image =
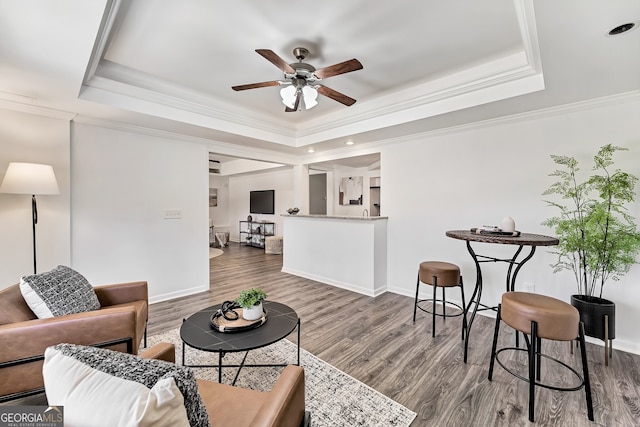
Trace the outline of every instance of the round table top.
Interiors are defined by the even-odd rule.
[[[261,326],[247,331],[228,333],[216,332],[210,325],[210,318],[220,308],[221,304],[215,305],[197,312],[185,320],[180,329],[180,334],[182,341],[190,346],[204,351],[219,352],[235,352],[246,351],[263,347],[274,343],[288,336],[298,325],[299,319],[296,312],[285,304],[265,300],[262,305],[267,313],[267,321]]]
[[[463,240],[487,243],[530,246],[551,246],[558,245],[559,241],[557,238],[538,234],[522,233],[518,236],[482,234],[478,234],[469,230],[451,230],[446,232],[446,236],[457,239]]]

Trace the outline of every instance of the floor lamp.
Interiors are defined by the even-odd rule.
[[[0,193],[19,194],[32,194],[32,219],[33,241],[33,256],[34,274],[37,274],[36,265],[36,226],[38,219],[36,195],[53,195],[60,194],[59,189],[52,166],[41,164],[10,162],[0,187]]]

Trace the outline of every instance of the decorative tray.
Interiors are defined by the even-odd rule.
[[[258,320],[247,320],[242,317],[243,308],[233,309],[238,313],[238,318],[234,320],[225,319],[220,311],[218,311],[211,316],[210,323],[211,327],[218,332],[227,333],[241,332],[257,328],[263,325],[267,320],[267,311],[263,310],[263,314]]]
[[[480,228],[471,228],[470,231],[476,234],[482,235],[499,236],[504,236],[504,237],[508,236],[515,237],[520,236],[520,231],[506,232],[507,231],[495,230],[488,230]]]

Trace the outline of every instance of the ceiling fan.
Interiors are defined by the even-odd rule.
[[[356,100],[326,86],[319,84],[323,79],[342,74],[362,69],[362,65],[356,58],[317,70],[312,65],[302,62],[309,53],[308,49],[299,46],[293,50],[294,56],[298,59],[297,63],[288,64],[272,50],[266,49],[256,49],[256,52],[272,63],[284,73],[284,79],[236,86],[231,87],[236,91],[275,86],[284,86],[280,91],[286,112],[293,112],[298,110],[303,99],[306,110],[318,105],[316,100],[318,93],[328,97],[347,106],[353,105]]]

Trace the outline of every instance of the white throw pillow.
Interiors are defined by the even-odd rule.
[[[140,358],[136,356],[104,349],[66,344],[46,348],[43,373],[46,396],[49,405],[63,406],[65,426],[161,426],[209,426],[206,410],[197,391],[197,384],[190,370],[166,362]]]
[[[20,279],[20,289],[26,303],[38,318],[45,318],[101,309],[100,304],[93,288],[83,275],[68,267],[64,266],[59,266],[45,273],[25,276]]]

